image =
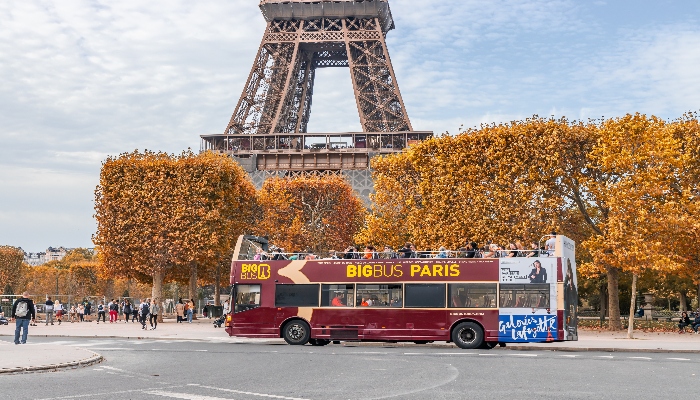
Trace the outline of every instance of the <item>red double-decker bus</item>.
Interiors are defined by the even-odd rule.
[[[577,340],[576,308],[578,301],[574,241],[558,235],[552,256],[499,258],[416,258],[382,259],[254,260],[255,250],[263,245],[254,238],[241,236],[238,240],[231,269],[232,309],[226,320],[226,331],[232,336],[259,338],[282,338],[291,345],[325,345],[331,342],[348,341],[371,341],[428,343],[434,341],[452,342],[464,349],[488,348],[513,342],[537,342]]]

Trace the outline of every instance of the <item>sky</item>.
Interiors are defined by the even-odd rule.
[[[151,0],[147,2],[132,0],[3,0],[0,6],[0,244],[19,246],[30,252],[44,251],[48,246],[92,247],[91,237],[95,230],[93,203],[102,161],[110,155],[145,149],[178,153],[188,148],[199,151],[201,134],[222,134],[236,105],[266,27],[255,0]],[[614,117],[637,111],[673,120],[688,111],[700,111],[700,1],[643,0],[389,0],[396,27],[386,37],[397,80],[414,130],[456,133],[462,128],[527,118],[533,114],[578,119]],[[327,68],[317,72],[309,132],[361,131],[348,68]]]

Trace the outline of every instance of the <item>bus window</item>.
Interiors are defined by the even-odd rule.
[[[497,285],[489,283],[458,283],[458,284],[448,284],[448,307],[453,308],[496,308],[496,303]]]
[[[275,307],[318,307],[319,303],[319,284],[276,284],[275,303]]]
[[[500,308],[550,308],[550,288],[548,284],[500,284]]]
[[[394,285],[384,285],[358,284],[357,287],[356,302],[356,306],[383,307],[401,307],[403,302],[402,295],[402,287],[400,284]]]
[[[235,289],[236,293],[235,302],[234,313],[236,313],[259,307],[260,305],[260,285],[236,285],[234,289]]]
[[[406,284],[405,303],[405,307],[436,308],[445,308],[445,284]]]
[[[351,308],[354,304],[354,286],[351,284],[336,284],[332,285],[324,284],[321,287],[321,306],[325,307],[330,306],[341,307],[346,306]]]

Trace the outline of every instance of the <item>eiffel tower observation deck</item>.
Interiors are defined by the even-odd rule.
[[[263,0],[258,4],[267,23],[258,52],[234,112],[223,133],[216,135],[201,135],[201,150],[226,153],[235,158],[249,173],[258,187],[271,175],[285,176],[303,173],[344,174],[363,198],[372,191],[370,164],[371,157],[403,151],[407,147],[432,136],[432,132],[413,130],[403,102],[385,41],[386,34],[395,27],[388,0]],[[332,133],[308,133],[316,69],[334,67],[349,67],[362,132]]]

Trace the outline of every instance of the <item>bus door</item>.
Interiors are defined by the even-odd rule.
[[[447,322],[446,313],[435,309],[445,309],[446,287],[445,283],[422,283],[418,284],[405,284],[405,306],[411,310],[404,310],[406,327],[411,330],[411,338],[414,340],[433,340],[437,336],[449,335],[447,328]]]

